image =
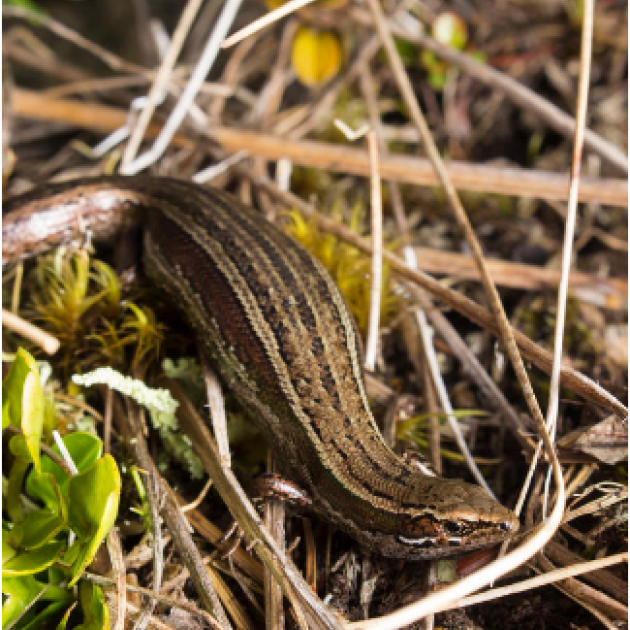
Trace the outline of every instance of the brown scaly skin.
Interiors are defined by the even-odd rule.
[[[112,238],[125,221],[141,219],[144,230],[144,269],[157,286],[164,288],[194,331],[202,347],[226,383],[264,431],[282,466],[310,493],[315,510],[370,549],[386,556],[415,559],[454,555],[503,541],[520,527],[516,515],[487,496],[480,487],[458,481],[425,477],[413,466],[398,458],[383,441],[372,416],[365,393],[355,328],[340,293],[322,266],[303,248],[229,194],[173,179],[145,177],[102,177],[46,186],[4,203],[9,213],[3,221],[3,264],[34,255],[61,244],[80,240],[78,214],[96,238]]]

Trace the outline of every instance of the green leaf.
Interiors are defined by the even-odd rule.
[[[60,510],[58,503],[58,495],[55,489],[55,485],[60,488],[62,487],[59,479],[54,473],[46,472],[38,473],[32,469],[26,479],[26,493],[31,497],[41,500],[49,510],[59,512]],[[46,457],[42,458],[42,468],[44,468]],[[66,475],[65,483],[67,483],[68,475]],[[64,475],[67,474],[62,471]]]
[[[93,558],[102,542],[115,521],[117,514],[120,497],[121,485],[120,475],[115,460],[107,453],[87,470],[71,478],[68,482],[67,492],[68,504],[68,525],[76,534],[81,546],[80,552],[73,564],[70,587],[78,580],[85,567]]]
[[[77,630],[108,630],[110,627],[108,611],[102,591],[97,585],[91,583],[86,580],[82,580],[79,584],[79,598],[84,617],[84,622],[74,628]]]
[[[20,497],[23,485],[24,478],[30,465],[30,455],[23,435],[17,435],[12,437],[9,443],[9,449],[15,458],[10,470],[5,499],[5,508],[14,524],[22,521],[24,517]]]
[[[11,423],[10,419],[9,406],[9,402],[8,398],[4,394],[3,390],[2,411],[2,428],[3,430],[8,427]]]
[[[3,577],[2,588],[4,599],[2,618],[3,628],[19,619],[19,630],[38,629],[44,627],[48,627],[60,617],[64,609],[71,605],[74,599],[72,590],[56,585],[55,581],[50,579],[50,569],[48,583],[38,581],[31,575],[16,577]],[[36,611],[34,605],[30,610],[26,610],[37,598],[40,603],[51,602],[42,610]]]
[[[70,616],[72,612],[76,606],[76,602],[71,606],[69,607],[62,618],[57,626],[56,630],[66,630],[67,624]]]
[[[16,549],[10,544],[9,539],[11,532],[4,529],[2,531],[2,562],[3,564],[7,562],[17,554]]]
[[[30,621],[25,625],[20,625],[20,630],[39,630],[50,626],[63,616],[63,612],[68,608],[68,602],[54,602],[49,604],[42,610]],[[47,590],[42,599],[48,594]],[[70,590],[67,594],[71,595]]]
[[[12,577],[3,577],[2,582],[2,591],[4,595],[4,600],[2,610],[2,625],[4,629],[11,623],[18,619],[24,612],[29,604],[39,595],[46,585],[39,582],[31,576],[10,578]]]
[[[11,543],[24,549],[35,549],[44,545],[54,538],[64,527],[67,522],[67,512],[66,503],[59,485],[52,474],[46,473],[47,480],[55,494],[54,500],[48,499],[46,508],[30,512],[22,522],[17,525],[11,533]]]
[[[416,61],[418,53],[418,47],[415,45],[405,40],[398,38],[394,38],[395,47],[398,52],[405,67],[412,66]]]
[[[79,473],[87,470],[98,460],[102,452],[102,441],[97,437],[87,432],[74,432],[63,437],[63,441]],[[53,462],[49,460],[51,466],[50,471],[54,473],[53,469],[57,469],[63,473],[63,470]],[[54,452],[59,452],[57,445],[53,447]]]
[[[3,578],[29,575],[41,572],[59,559],[61,552],[65,546],[65,542],[61,541],[55,541],[34,550],[21,553],[16,555],[3,565],[2,570],[2,574]]]
[[[45,404],[43,391],[38,372],[29,372],[25,378],[22,396],[22,413],[21,426],[31,458],[33,462],[35,470],[41,471],[40,454],[40,443],[43,429]]]
[[[398,424],[400,425],[399,431],[409,430],[408,429],[417,425],[426,425],[429,418],[436,417],[443,425],[448,419],[450,415],[443,412],[434,412],[430,413],[426,413],[411,417]],[[453,411],[451,415],[456,419],[460,419],[470,417],[479,417],[488,416],[489,414],[483,410],[471,409],[458,409]]]
[[[39,374],[38,369],[34,358],[26,351],[22,348],[19,348],[7,375],[3,381],[3,427],[10,425],[17,427],[21,427],[22,409],[22,394],[25,380],[28,374],[32,372]]]
[[[14,457],[28,465],[32,462],[29,448],[26,442],[26,437],[22,434],[12,436],[9,442],[9,450]]]
[[[82,539],[79,539],[74,542],[65,553],[63,559],[65,564],[71,566],[74,564],[78,557],[81,552],[84,545]]]
[[[69,476],[62,468],[49,457],[44,455],[41,462],[41,475],[34,470],[28,475],[26,483],[26,491],[28,495],[42,500],[49,509],[53,510],[58,501],[56,493],[53,488],[48,474],[52,475],[61,488],[62,494],[66,492]],[[82,432],[74,432],[63,437],[63,441],[79,472],[85,471],[97,461],[102,451],[102,443],[100,439],[88,433]],[[56,453],[61,454],[56,444],[52,447]]]

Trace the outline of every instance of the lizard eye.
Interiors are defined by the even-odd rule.
[[[444,529],[446,533],[452,535],[456,535],[461,534],[464,530],[463,524],[455,521],[449,521],[444,525]]]

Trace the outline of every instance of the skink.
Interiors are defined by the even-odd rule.
[[[96,238],[112,238],[126,221],[141,220],[144,228],[144,270],[157,286],[164,289],[197,336],[200,345],[230,389],[263,430],[282,467],[310,493],[315,510],[371,550],[390,557],[420,559],[459,554],[503,541],[520,527],[516,515],[486,495],[480,487],[455,480],[430,478],[394,454],[379,434],[366,397],[355,327],[338,289],[320,263],[285,234],[227,193],[168,178],[111,176],[48,185],[6,201],[3,225],[3,265],[82,238],[81,229],[89,229]]]

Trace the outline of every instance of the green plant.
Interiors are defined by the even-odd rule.
[[[3,383],[3,428],[14,434],[9,441],[9,449],[13,457],[7,482],[3,489],[7,518],[3,520],[2,540],[3,546],[3,625],[21,629],[35,628],[56,623],[58,628],[65,628],[73,608],[77,608],[76,616],[82,615],[82,624],[73,627],[85,629],[109,628],[107,608],[101,589],[82,578],[85,568],[92,560],[114,523],[118,510],[122,482],[116,463],[109,454],[102,455],[102,441],[88,433],[77,432],[66,435],[62,441],[77,471],[73,475],[47,454],[42,454],[43,434],[46,403],[37,365],[32,356],[20,348]],[[56,444],[51,451],[61,455]],[[74,588],[78,584],[78,599]]]
[[[95,366],[106,364],[121,369],[130,363],[132,370],[142,372],[158,355],[164,336],[164,326],[157,322],[153,312],[147,307],[139,307],[132,301],[123,301],[121,284],[114,270],[104,262],[90,258],[86,251],[66,252],[57,249],[57,252],[41,258],[32,272],[31,306],[45,329],[51,332],[61,341],[65,367],[68,373],[85,371]]]
[[[396,438],[405,444],[413,444],[423,452],[427,452],[429,447],[428,428],[428,420],[433,417],[437,418],[440,426],[446,425],[448,421],[448,415],[439,411],[438,413],[428,413],[422,414],[408,418],[397,423],[396,428]],[[487,415],[484,411],[472,409],[460,409],[458,410],[453,410],[453,417],[457,420],[472,417],[481,417]],[[442,456],[449,460],[457,462],[465,462],[464,457],[458,452],[442,448],[440,451]]]
[[[457,14],[446,11],[437,16],[431,27],[431,33],[434,39],[440,43],[460,51],[465,50],[468,40],[468,31],[466,22]],[[420,62],[427,72],[428,82],[434,90],[439,91],[443,90],[448,80],[449,64],[441,60],[432,52],[428,50],[422,50],[420,57]],[[468,55],[480,62],[485,62],[485,56],[479,51],[470,51]]]

